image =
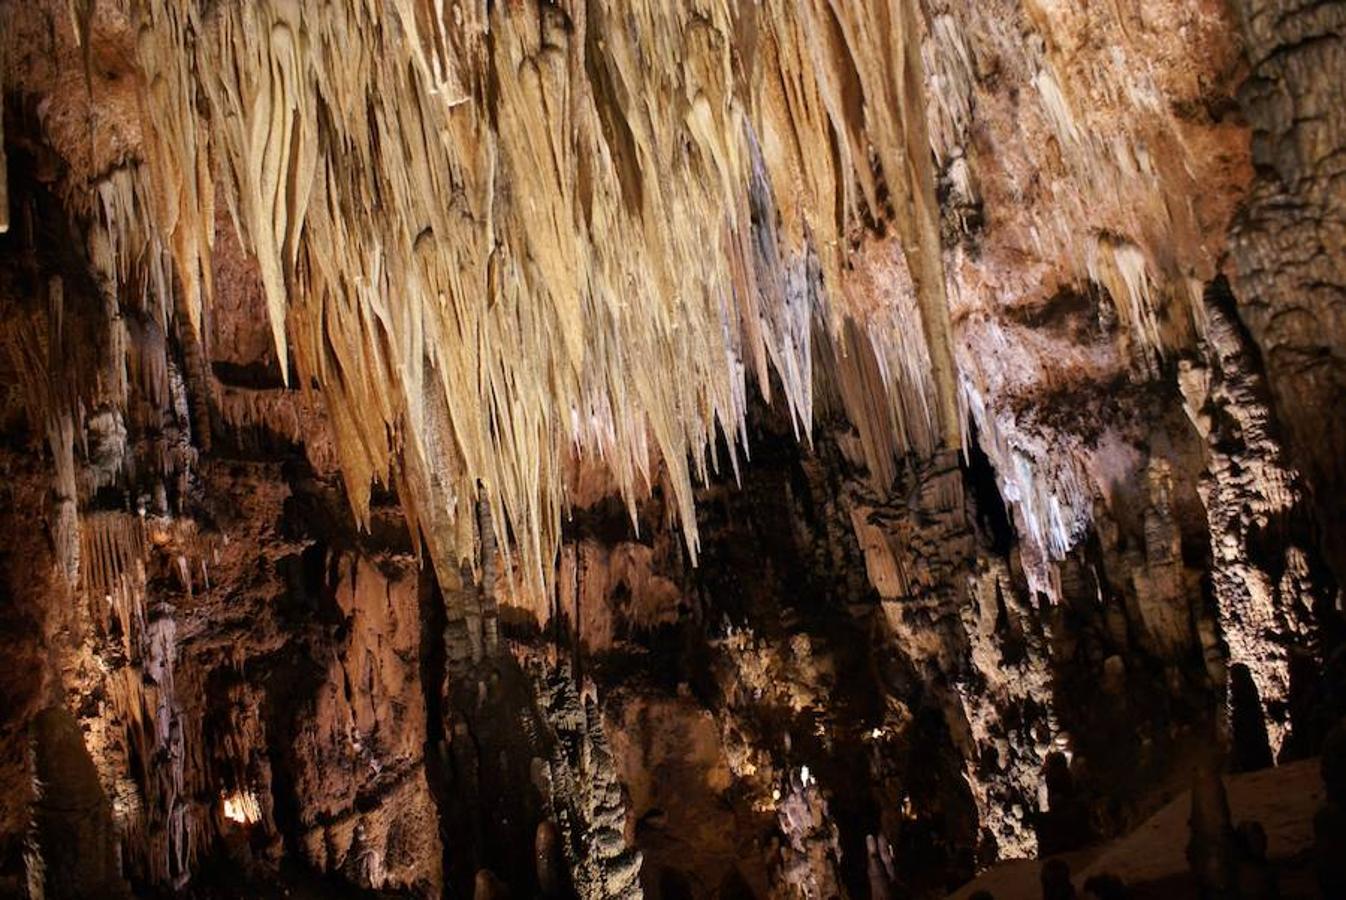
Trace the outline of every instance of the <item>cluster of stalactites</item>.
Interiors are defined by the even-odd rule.
[[[394,482],[437,567],[473,556],[475,497],[486,494],[503,546],[516,548],[532,581],[545,582],[565,504],[564,461],[575,454],[603,460],[628,502],[650,486],[660,459],[693,554],[697,543],[691,489],[721,428],[733,448],[743,437],[748,372],[765,387],[773,365],[805,430],[813,409],[809,330],[820,320],[831,338],[844,332],[843,273],[858,222],[891,220],[902,245],[920,325],[919,383],[882,412],[884,429],[895,417],[916,448],[957,441],[958,420],[919,54],[920,24],[913,2],[702,2],[444,4],[427,0],[285,0],[232,4],[128,0],[140,24],[138,47],[154,208],[145,225],[173,255],[192,328],[212,296],[210,253],[218,201],[258,261],[281,369],[303,390],[321,390],[356,517],[365,520],[372,481]]]

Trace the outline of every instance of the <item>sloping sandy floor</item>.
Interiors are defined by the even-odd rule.
[[[1262,823],[1268,838],[1268,856],[1280,870],[1282,898],[1317,896],[1306,858],[1313,841],[1313,817],[1324,798],[1317,758],[1257,772],[1225,777],[1233,823],[1251,819]],[[1133,888],[1136,897],[1195,897],[1185,855],[1189,832],[1190,792],[1183,792],[1131,833],[1117,840],[1061,856],[1069,863],[1078,889],[1090,875],[1104,873],[1116,875]],[[997,865],[951,895],[949,900],[962,900],[978,889],[989,890],[997,900],[1040,900],[1039,860],[1012,860]]]

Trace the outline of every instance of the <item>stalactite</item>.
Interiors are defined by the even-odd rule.
[[[1224,659],[1250,682],[1274,752],[1291,753],[1293,648],[1321,663],[1312,613],[1332,600],[1299,508],[1333,479],[1299,479],[1277,443],[1247,337],[1193,290],[1226,262],[1225,227],[1247,190],[1246,130],[1226,108],[1242,65],[1280,72],[1260,49],[1247,61],[1222,4],[1117,2],[1080,10],[1055,0],[629,0],[470,0],[47,0],[0,9],[34,50],[0,41],[16,182],[13,222],[0,145],[0,223],[29,239],[0,271],[1,331],[35,439],[52,455],[46,518],[66,586],[76,590],[47,674],[69,693],[120,830],[124,869],[153,890],[178,890],[219,837],[267,869],[288,854],[363,889],[438,893],[445,850],[461,890],[482,864],[519,886],[483,843],[532,837],[543,893],[563,892],[562,856],[581,896],[640,896],[642,871],[671,894],[689,880],[637,830],[653,825],[625,799],[595,691],[677,692],[677,704],[713,720],[714,802],[781,843],[749,851],[780,886],[828,896],[870,881],[875,896],[900,892],[912,844],[957,835],[934,852],[953,867],[1035,852],[1031,803],[1044,771],[1075,748],[1057,718],[1078,715],[1071,679],[1099,684],[1098,708],[1159,711],[1136,727],[1147,781],[1195,718],[1203,740]],[[1314,90],[1291,116],[1264,115],[1299,144],[1260,149],[1258,180],[1322,149]],[[990,548],[959,452],[985,451],[1003,525]],[[791,503],[769,506],[746,461],[780,454],[790,429],[807,450],[771,488]],[[1323,7],[1274,24],[1315,37],[1266,52],[1295,59],[1336,46]],[[1286,248],[1254,227],[1237,269],[1259,285]],[[1208,539],[1219,629],[1205,616],[1196,567]],[[1191,438],[1167,383],[1174,358],[1203,444]],[[725,532],[769,559],[751,586]],[[624,501],[635,538],[609,538],[611,497]],[[1273,189],[1251,206],[1273,221],[1293,207]],[[716,578],[681,567],[702,553],[699,512]],[[775,435],[753,391],[782,408]],[[1269,26],[1250,15],[1245,40],[1260,46]],[[406,543],[388,509],[394,494],[410,528]],[[411,556],[432,568],[417,599]],[[1249,93],[1275,92],[1281,75],[1252,79]],[[346,501],[361,535],[332,519]],[[751,502],[728,501],[727,470]],[[1306,282],[1313,297],[1334,290],[1328,276]],[[478,824],[508,806],[509,824]]]
[[[25,399],[30,417],[43,422],[54,463],[52,491],[54,544],[68,583],[82,594],[89,624],[77,640],[80,654],[94,663],[75,686],[98,695],[100,702],[80,707],[103,787],[110,793],[125,864],[147,883],[180,888],[190,873],[196,829],[186,802],[184,733],[173,678],[177,633],[170,606],[149,596],[147,570],[153,550],[198,561],[208,545],[196,540],[194,523],[138,512],[89,508],[100,489],[124,483],[133,466],[146,465],[153,480],[167,474],[156,459],[132,461],[125,411],[134,407],[133,428],[148,417],[157,435],[162,429],[166,405],[172,404],[171,369],[162,336],[153,318],[131,330],[122,322],[120,304],[119,287],[134,284],[141,273],[125,266],[120,254],[136,244],[114,211],[90,225],[88,262],[105,283],[69,296],[61,278],[47,281],[43,313],[13,323],[8,335],[11,357],[25,363]],[[104,211],[134,204],[129,181],[105,181],[122,186],[103,197]],[[140,314],[153,317],[157,311],[149,305]]]
[[[145,612],[143,594],[145,578],[146,533],[143,521],[139,517],[123,513],[93,512],[80,516],[80,570],[82,586],[103,636],[110,635],[114,616],[126,659],[135,659],[145,631]]]
[[[148,317],[129,316],[124,323],[127,329],[126,364],[127,375],[136,392],[144,398],[143,410],[150,417],[150,421],[145,423],[160,429],[163,423],[162,414],[169,405],[170,395],[168,350],[165,335],[159,323]]]
[[[136,216],[123,207],[121,221],[130,222],[156,246],[171,250],[182,292],[181,303],[189,329],[200,335],[203,304],[214,294],[210,250],[213,241],[215,196],[208,157],[208,138],[189,125],[196,121],[198,88],[191,75],[191,67],[172,57],[201,26],[194,6],[133,2],[130,6],[141,15],[136,54],[141,65],[141,110],[147,126],[159,134],[173,134],[173,140],[146,140],[144,149],[154,185],[151,210]],[[157,294],[166,311],[173,309],[168,278],[146,279],[158,287]],[[154,266],[162,266],[162,254],[155,254],[150,261]]]
[[[73,419],[69,412],[48,414],[47,439],[54,459],[55,476],[52,489],[52,536],[57,555],[67,582],[73,587],[77,584],[82,568],[80,553],[80,534],[77,499],[78,495],[74,456],[75,429]]]
[[[492,7],[490,51],[481,41],[488,22],[428,5],[263,4],[213,9],[208,16],[156,2],[139,3],[152,162],[167,185],[153,223],[173,252],[184,283],[199,279],[210,244],[210,199],[218,188],[260,266],[282,371],[291,349],[301,382],[322,387],[358,518],[369,478],[408,484],[413,518],[428,529],[465,530],[450,523],[464,515],[415,474],[439,418],[462,466],[444,481],[464,501],[486,490],[497,536],[513,535],[531,580],[546,580],[559,526],[562,456],[575,450],[607,461],[627,497],[648,477],[647,439],[661,451],[692,552],[697,544],[689,488],[718,427],[740,438],[747,359],[762,379],[765,343],[780,372],[808,371],[808,319],[791,333],[771,328],[783,272],[760,269],[760,255],[735,254],[737,275],[704,246],[736,246],[750,226],[744,187],[754,134],[766,135],[765,171],[775,193],[794,192],[792,171],[807,165],[815,190],[783,206],[782,253],[793,259],[811,245],[820,255],[829,329],[842,319],[840,234],[862,205],[880,219],[879,179],[887,192],[915,287],[931,372],[928,416],[947,443],[959,429],[919,56],[920,25],[910,0],[863,7],[769,5],[760,14],[765,42],[796,79],[788,94],[769,96],[770,71],[751,70],[736,84],[726,38],[746,11],[719,3],[695,23],[661,2],[648,4],[641,36],[601,8],[532,16]],[[672,105],[661,71],[684,82],[686,116],[653,115],[630,102],[638,94]],[[830,67],[846,66],[871,110],[858,118]],[[438,567],[471,555],[461,541],[428,540]],[[791,408],[807,412],[809,377],[785,378]],[[845,134],[850,148],[834,171],[824,148],[833,127]],[[201,150],[208,140],[225,162],[215,188]],[[448,410],[426,406],[425,380],[440,382]],[[476,101],[489,77],[499,101],[488,119]],[[200,320],[193,304],[210,291],[186,291],[186,319]],[[870,169],[865,132],[879,151],[879,175]],[[845,62],[812,43],[828,33]],[[801,156],[780,155],[787,143],[810,148]]]
[[[246,434],[251,429],[286,440],[299,447],[316,471],[326,473],[338,472],[338,462],[328,429],[326,413],[320,398],[312,392],[246,388],[221,385],[217,383],[211,393],[211,406],[223,426],[233,432]]]
[[[166,330],[174,314],[171,265],[157,231],[148,226],[159,194],[152,179],[155,172],[144,164],[127,163],[101,176],[92,184],[88,194],[69,197],[66,204],[90,222],[86,241],[88,258],[94,273],[104,280],[106,296],[128,310],[140,310]]]
[[[1026,554],[1024,562],[1031,590],[1049,597],[1058,596],[1055,566],[1086,532],[1092,519],[1094,498],[1091,482],[1082,462],[1073,451],[1050,453],[1050,449],[1035,445],[1019,446],[1011,438],[1019,428],[1011,416],[995,415],[971,379],[964,382],[964,394],[969,412],[976,426],[983,450],[993,462],[1000,492],[1013,511]]]
[[[1091,244],[1088,265],[1091,280],[1105,286],[1121,311],[1126,333],[1139,344],[1139,364],[1144,372],[1154,373],[1154,362],[1148,354],[1162,353],[1165,348],[1165,340],[1161,334],[1156,316],[1156,300],[1146,259],[1141,249],[1133,244],[1103,237]]]
[[[92,594],[106,595],[120,589],[124,579],[144,578],[142,563],[147,549],[144,522],[139,517],[120,512],[90,512],[81,518],[81,557],[85,562],[83,584],[85,590]]]

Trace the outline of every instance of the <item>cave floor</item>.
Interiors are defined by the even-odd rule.
[[[1308,759],[1261,771],[1227,776],[1225,781],[1233,823],[1250,820],[1261,822],[1268,838],[1268,858],[1278,870],[1281,898],[1318,897],[1312,869],[1313,817],[1325,799],[1318,759]],[[1189,833],[1190,791],[1182,792],[1127,836],[1060,856],[1069,863],[1077,889],[1092,875],[1108,873],[1123,879],[1136,899],[1198,896],[1185,856]],[[978,890],[987,890],[998,900],[1039,900],[1042,895],[1039,873],[1043,860],[1008,860],[989,869],[951,895],[949,900],[963,900]]]

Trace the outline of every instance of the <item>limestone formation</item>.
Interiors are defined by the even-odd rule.
[[[1340,894],[1344,819],[1336,725],[1346,712],[1342,578],[1346,578],[1346,389],[1346,4],[1332,0],[453,0],[0,0],[0,896],[175,896],[940,897],[999,861],[1020,860],[1045,896],[1126,896],[1121,879],[1066,866],[1066,854],[1128,833],[1198,777],[1191,797],[1190,871],[1130,889],[1265,898],[1309,883]],[[1321,754],[1327,792],[1314,824],[1231,815],[1221,778]]]

